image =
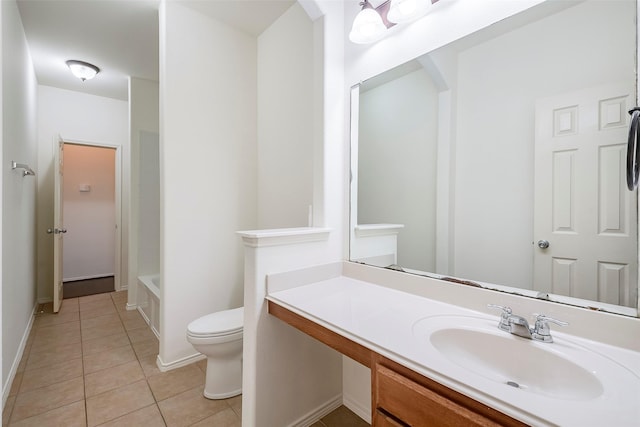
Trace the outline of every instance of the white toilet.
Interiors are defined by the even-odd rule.
[[[244,308],[240,307],[235,309],[220,311],[199,318],[191,322],[187,328],[187,339],[195,349],[207,357],[206,380],[204,391],[204,397],[211,399],[222,399],[232,397],[242,393],[242,352],[243,320]]]

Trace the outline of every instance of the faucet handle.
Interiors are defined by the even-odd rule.
[[[487,304],[487,307],[490,308],[498,309],[502,310],[501,317],[500,321],[498,325],[498,328],[507,332],[510,332],[510,322],[509,318],[512,314],[512,310],[510,307],[493,304]]]
[[[570,323],[563,321],[541,314],[537,314],[533,313],[536,318],[534,329],[532,332],[532,339],[539,341],[551,343],[553,340],[550,333],[550,328],[548,324],[550,322],[556,324],[560,326],[566,326]]]
[[[507,306],[503,306],[494,304],[487,304],[487,307],[490,308],[494,308],[503,310],[503,312],[509,315],[510,314],[512,314],[512,310],[511,308]]]

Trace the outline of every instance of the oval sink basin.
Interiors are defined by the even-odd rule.
[[[418,352],[427,360],[437,363],[459,381],[468,384],[486,384],[483,389],[498,387],[501,393],[530,393],[541,398],[546,398],[579,401],[603,398],[611,394],[616,382],[623,379],[637,388],[639,379],[629,370],[615,361],[590,350],[567,339],[558,338],[552,343],[543,343],[512,335],[497,328],[497,320],[480,317],[464,316],[432,316],[415,321],[412,334],[418,339]]]
[[[468,370],[489,379],[523,390],[548,396],[554,398],[584,400],[596,398],[603,393],[603,386],[595,375],[567,359],[523,339],[513,339],[507,335],[503,336],[468,329],[448,328],[433,332],[430,336],[430,343],[451,361]]]

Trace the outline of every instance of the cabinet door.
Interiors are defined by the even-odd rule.
[[[473,426],[499,426],[495,422],[452,401],[390,369],[380,365],[376,365],[376,372],[377,378],[375,392],[376,415],[382,409],[395,418],[410,426],[468,427]],[[387,426],[395,424],[386,424],[384,418],[379,425],[377,415],[374,421],[375,426]]]

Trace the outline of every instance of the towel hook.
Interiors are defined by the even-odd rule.
[[[12,170],[18,169],[22,169],[23,170],[22,174],[24,175],[22,176],[29,176],[27,175],[35,176],[35,172],[29,166],[25,164],[17,163],[16,161],[12,161]]]

